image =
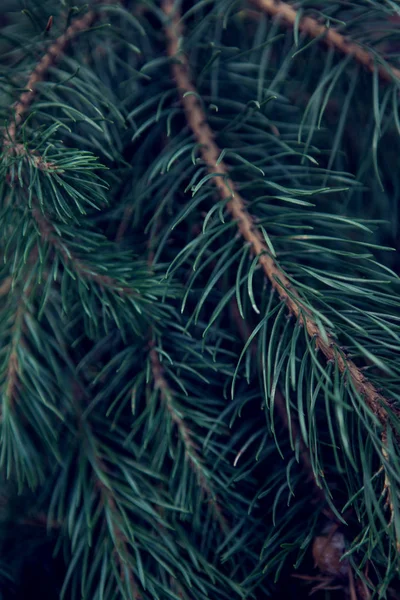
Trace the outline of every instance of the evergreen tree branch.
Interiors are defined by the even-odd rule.
[[[167,408],[173,422],[176,426],[180,437],[184,445],[186,457],[195,473],[199,484],[205,495],[209,500],[215,517],[224,533],[228,533],[229,527],[215,494],[210,487],[202,465],[202,459],[197,450],[197,446],[193,439],[190,431],[174,405],[173,397],[173,393],[164,375],[163,368],[158,355],[157,350],[153,347],[150,351],[150,358],[155,388],[159,390],[160,395],[163,402]]]
[[[155,389],[159,391],[161,399],[170,414],[172,422],[175,424],[180,438],[183,444],[186,458],[196,476],[197,481],[205,496],[208,499],[215,517],[220,526],[223,533],[227,534],[229,530],[229,526],[221,508],[220,503],[216,495],[211,488],[207,478],[207,473],[203,465],[203,461],[197,449],[197,445],[193,439],[193,435],[174,404],[173,392],[166,378],[164,370],[155,345],[154,337],[150,342],[150,351],[149,355],[154,384]],[[148,247],[148,264],[151,269],[153,265],[155,252],[156,236],[160,226],[159,219],[155,219],[149,236]],[[118,228],[117,237],[124,235],[127,223],[126,215]],[[181,598],[184,598],[184,591],[182,590]]]
[[[121,295],[134,295],[134,291],[129,287],[121,285],[116,280],[109,276],[96,272],[90,267],[86,265],[77,257],[67,249],[61,238],[57,235],[53,226],[46,216],[36,207],[32,210],[32,214],[37,224],[43,240],[49,243],[54,249],[60,253],[65,263],[72,264],[77,274],[81,277],[91,281],[103,288],[112,290]]]
[[[219,159],[221,152],[214,140],[214,135],[206,120],[204,111],[198,99],[198,94],[191,80],[188,61],[182,54],[180,44],[182,29],[179,16],[172,0],[164,0],[163,7],[166,18],[165,31],[167,39],[167,51],[170,58],[173,77],[180,95],[181,102],[184,108],[187,122],[198,144],[209,174],[220,175],[212,179],[221,199],[226,202],[226,208],[237,223],[239,231],[243,239],[250,244],[253,254],[259,257],[259,263],[271,284],[277,291],[281,300],[285,302],[289,312],[303,324],[308,334],[315,342],[316,348],[321,351],[327,361],[337,363],[340,372],[349,378],[354,388],[365,400],[369,408],[379,420],[382,426],[387,425],[389,402],[364,375],[361,370],[344,352],[332,334],[323,335],[309,308],[305,306],[299,293],[293,286],[270,252],[250,213],[246,209],[246,202],[235,189],[235,184],[229,176],[228,168],[225,162]]]
[[[322,25],[315,19],[309,16],[305,16],[299,19],[301,13],[288,3],[278,0],[250,0],[251,3],[274,18],[281,19],[283,23],[291,27],[298,26],[299,30],[314,38],[319,38],[329,46],[346,55],[350,55],[364,67],[371,72],[377,71],[382,80],[392,83],[394,79],[400,79],[400,69],[394,67],[382,65],[377,65],[374,54],[369,50],[362,47],[334,29]]]
[[[8,405],[8,408],[12,408],[15,398],[16,390],[18,386],[19,376],[19,365],[17,351],[21,333],[22,323],[24,313],[23,306],[23,299],[21,299],[18,306],[11,334],[12,338],[11,343],[7,370],[5,380],[5,387],[4,398]]]
[[[30,75],[26,87],[28,90],[22,93],[14,108],[15,118],[8,128],[8,137],[11,142],[15,144],[18,128],[31,105],[35,97],[37,84],[44,80],[49,70],[63,53],[67,45],[75,36],[89,28],[95,20],[96,12],[91,10],[78,19],[72,22],[65,32],[59,37],[55,41],[50,47]]]
[[[2,297],[6,296],[9,292],[11,288],[12,283],[12,279],[11,276],[9,276],[1,283],[0,288],[0,297]]]
[[[275,404],[281,421],[289,434],[290,438],[297,441],[300,449],[299,456],[303,472],[308,482],[312,482],[313,486],[312,502],[325,504],[326,500],[325,496],[321,488],[318,484],[309,456],[307,449],[302,438],[296,421],[292,413],[289,420],[285,399],[281,391],[277,388],[275,398]],[[244,343],[250,338],[251,332],[245,320],[241,317],[236,300],[231,300],[231,313],[237,329]],[[260,363],[256,340],[253,340],[250,346],[250,350],[257,363]],[[334,519],[333,515],[329,514],[329,517]]]
[[[132,590],[134,599],[137,600],[141,598],[141,596],[131,568],[125,568],[129,563],[128,540],[118,524],[119,518],[118,511],[114,497],[110,489],[100,480],[97,481],[100,488],[103,505],[108,506],[112,518],[114,529],[114,534],[119,546],[115,550],[116,561],[120,572],[121,582],[124,582],[127,574],[129,579],[129,584]],[[100,458],[98,459],[98,466],[104,473],[108,473]]]

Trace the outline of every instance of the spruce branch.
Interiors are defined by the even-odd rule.
[[[20,143],[16,143],[11,146],[8,140],[8,144],[6,144],[6,149],[9,155],[16,158],[25,158],[36,168],[41,171],[46,172],[52,172],[57,173],[58,171],[63,172],[59,168],[55,162],[49,161],[44,160],[42,156],[36,151],[38,150],[31,149],[24,145]]]
[[[173,393],[164,375],[163,368],[156,349],[153,342],[150,352],[150,359],[155,389],[159,391],[161,399],[167,408],[173,422],[177,428],[178,434],[183,443],[187,459],[196,475],[199,485],[210,502],[214,515],[224,533],[229,532],[229,527],[216,496],[209,484],[204,468],[202,459],[198,452],[197,446],[193,439],[190,431],[174,404]]]
[[[12,410],[16,399],[16,393],[19,385],[20,377],[20,367],[18,357],[18,351],[20,344],[22,344],[24,322],[24,318],[26,313],[29,296],[29,290],[21,293],[20,297],[18,298],[15,312],[14,321],[10,333],[11,338],[9,351],[9,355],[4,384],[4,394],[3,398],[7,405],[7,410]],[[11,291],[11,281],[10,286]]]
[[[43,240],[51,245],[62,257],[66,264],[70,263],[74,267],[75,271],[79,276],[88,280],[98,285],[102,288],[111,290],[121,295],[135,295],[133,289],[127,286],[122,285],[112,277],[96,272],[93,268],[88,266],[67,249],[61,238],[57,234],[50,220],[41,212],[39,208],[34,207],[32,211],[32,215],[37,224]]]
[[[11,346],[9,359],[5,382],[5,398],[10,408],[11,408],[15,400],[15,394],[19,379],[19,366],[17,354],[17,347],[18,343],[17,340],[17,336],[13,331],[13,337]],[[21,320],[21,313],[22,311],[18,308],[15,326],[17,326]]]
[[[9,292],[11,288],[12,284],[12,278],[13,277],[9,276],[4,279],[4,280],[0,285],[0,298],[6,296]]]
[[[127,574],[129,581],[129,585],[132,591],[134,600],[139,600],[141,596],[131,568],[126,568],[129,562],[128,540],[119,526],[119,516],[117,506],[111,490],[100,480],[97,481],[100,489],[103,505],[108,506],[111,515],[114,528],[114,535],[118,545],[115,549],[114,553],[119,570],[122,584],[125,580]],[[103,462],[98,458],[99,465],[106,474],[107,471],[104,465],[99,463]]]
[[[318,504],[326,504],[326,497],[317,481],[315,473],[310,460],[309,454],[299,431],[298,424],[292,414],[289,417],[284,396],[281,391],[277,388],[275,398],[275,405],[281,421],[288,432],[291,439],[297,440],[300,449],[299,456],[302,469],[307,481],[312,483],[313,487],[312,501]],[[236,300],[232,300],[230,306],[232,318],[244,344],[249,340],[251,333],[247,323],[241,316]],[[253,340],[250,346],[250,350],[254,359],[258,362],[260,361],[256,340]],[[330,514],[331,519],[334,516]]]
[[[226,208],[237,223],[238,229],[244,241],[250,244],[254,256],[259,256],[259,263],[271,284],[285,303],[290,314],[303,324],[310,338],[314,340],[316,348],[323,354],[328,362],[337,363],[340,372],[351,381],[352,385],[359,395],[364,398],[369,408],[379,420],[382,426],[387,425],[389,402],[364,375],[361,369],[347,356],[331,333],[323,334],[311,311],[302,301],[301,297],[270,252],[261,233],[256,227],[256,223],[246,208],[246,202],[236,190],[234,182],[230,177],[226,163],[220,159],[221,151],[214,140],[214,135],[208,123],[197,92],[191,80],[188,61],[182,53],[180,44],[183,33],[179,15],[172,0],[164,0],[163,5],[165,16],[165,30],[167,41],[167,51],[171,61],[172,74],[180,96],[188,124],[199,146],[201,155],[207,167],[208,173],[215,176],[212,180],[222,201],[226,202]]]
[[[44,80],[49,70],[62,55],[67,45],[75,36],[89,28],[95,20],[96,14],[95,10],[90,10],[80,18],[73,21],[64,33],[54,41],[30,75],[26,87],[27,91],[23,92],[14,107],[15,118],[8,128],[8,137],[11,142],[15,143],[17,135],[17,130],[34,99],[36,92],[37,84]]]
[[[285,24],[290,27],[297,27],[302,32],[313,38],[319,38],[326,44],[335,50],[347,55],[351,55],[359,63],[368,70],[372,72],[377,71],[382,80],[389,82],[393,82],[393,80],[400,80],[400,69],[392,66],[380,64],[377,65],[375,55],[368,49],[364,48],[336,30],[321,24],[314,18],[307,16],[301,17],[300,10],[285,2],[278,0],[248,0],[260,10],[267,13],[274,18],[280,19]]]

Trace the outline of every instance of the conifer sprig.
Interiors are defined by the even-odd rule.
[[[91,26],[96,17],[96,12],[92,10],[87,12],[80,18],[74,20],[64,33],[53,42],[30,75],[26,87],[27,91],[23,92],[16,104],[14,110],[15,119],[11,123],[8,129],[8,135],[12,143],[16,142],[17,130],[33,101],[36,91],[37,84],[45,78],[50,68],[63,53],[68,43],[77,35]]]
[[[209,474],[198,451],[199,450],[192,436],[192,433],[186,424],[174,404],[173,397],[173,393],[164,375],[162,365],[158,356],[157,350],[153,347],[150,351],[150,358],[155,389],[159,391],[162,400],[165,404],[170,415],[172,421],[177,428],[178,434],[182,441],[185,449],[186,459],[195,473],[198,483],[211,507],[214,514],[221,527],[223,532],[228,533],[229,527],[219,503],[218,499],[208,483]]]
[[[279,0],[250,0],[250,2],[260,10],[265,12],[290,27],[293,27],[297,33],[301,32],[310,37],[317,39],[331,47],[335,50],[351,57],[372,73],[377,72],[382,79],[392,83],[395,79],[400,80],[400,69],[397,68],[387,63],[378,54],[367,47],[355,42],[349,37],[330,26],[329,17],[327,17],[327,25],[320,23],[317,19],[307,15],[303,15],[303,7],[297,9],[289,3]],[[339,22],[339,27],[346,24]]]
[[[310,338],[315,340],[316,347],[323,353],[327,361],[336,363],[342,373],[351,378],[355,389],[363,396],[374,414],[378,417],[383,427],[387,424],[388,414],[387,409],[389,405],[387,400],[364,375],[356,365],[345,354],[339,344],[326,329],[322,332],[313,315],[312,309],[305,305],[299,294],[275,259],[262,234],[246,208],[246,202],[237,191],[235,185],[228,172],[228,167],[221,158],[221,152],[214,140],[214,135],[207,122],[206,116],[199,101],[199,94],[191,82],[188,64],[180,49],[180,40],[182,33],[179,16],[175,10],[175,4],[170,0],[164,0],[163,5],[169,24],[166,28],[166,34],[169,41],[168,52],[172,62],[172,72],[184,107],[187,120],[199,146],[201,154],[221,199],[237,224],[243,239],[250,244],[253,254],[258,260],[270,282],[286,305],[289,312],[305,327]]]

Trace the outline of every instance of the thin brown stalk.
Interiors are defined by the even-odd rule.
[[[12,283],[12,278],[11,276],[7,276],[0,285],[0,298],[7,295],[11,289]]]
[[[226,533],[229,528],[221,508],[215,495],[211,489],[204,473],[201,456],[198,453],[196,444],[193,440],[192,435],[184,420],[179,414],[174,405],[173,394],[171,389],[164,375],[163,368],[156,350],[153,346],[150,351],[150,359],[155,388],[159,391],[161,399],[165,405],[168,411],[182,441],[185,449],[185,453],[190,465],[195,473],[197,477],[199,484],[210,503],[222,530]]]
[[[128,549],[128,540],[118,524],[119,516],[117,505],[111,489],[105,485],[98,477],[97,484],[100,491],[100,496],[103,507],[108,506],[111,514],[111,520],[113,524],[114,534],[117,545],[114,551],[116,562],[120,572],[121,581],[125,581],[125,566],[129,565],[130,553]],[[131,568],[128,568],[128,573],[129,581],[135,600],[140,600],[141,596]],[[99,469],[106,475],[109,470],[100,457],[96,454],[95,461]]]
[[[165,31],[167,39],[167,51],[171,61],[172,74],[178,89],[188,124],[199,145],[201,154],[210,174],[219,175],[212,179],[220,198],[226,202],[226,206],[232,217],[236,221],[242,238],[251,245],[253,254],[259,258],[259,262],[266,276],[291,314],[303,324],[308,334],[315,342],[316,347],[325,357],[327,361],[336,362],[341,373],[347,377],[356,391],[362,397],[383,426],[387,423],[389,402],[363,374],[362,370],[346,355],[332,335],[324,336],[316,322],[311,311],[305,306],[300,296],[276,261],[269,252],[262,235],[255,225],[254,219],[246,209],[246,202],[237,191],[234,183],[230,177],[228,168],[224,160],[217,163],[221,152],[214,140],[214,135],[207,121],[196,90],[191,81],[188,61],[181,51],[180,42],[182,31],[179,15],[174,9],[174,0],[163,0],[163,8],[166,18]]]
[[[133,295],[135,291],[131,288],[120,284],[112,277],[98,273],[94,271],[78,258],[69,252],[65,247],[63,242],[56,233],[52,225],[46,217],[38,208],[34,208],[32,214],[36,222],[43,240],[47,242],[55,248],[60,254],[65,262],[72,264],[77,274],[84,278],[97,284],[101,287],[106,289],[110,289],[117,293],[125,295]]]
[[[344,54],[353,56],[355,60],[368,70],[372,72],[377,71],[382,80],[392,82],[396,79],[400,80],[400,69],[394,67],[377,64],[374,54],[348,38],[336,30],[321,24],[315,19],[309,16],[305,16],[299,19],[298,26],[299,30],[309,36],[315,38],[319,38],[327,45]],[[289,4],[278,0],[249,0],[252,4],[273,17],[279,19],[288,26],[294,27],[299,16],[299,11]]]
[[[49,70],[62,55],[67,45],[75,36],[89,28],[95,20],[96,12],[92,9],[82,17],[73,21],[63,34],[56,39],[46,52],[30,75],[26,86],[26,90],[20,97],[14,107],[15,118],[8,129],[8,138],[11,143],[16,142],[17,130],[33,101],[36,93],[37,84],[44,80]]]
[[[125,580],[125,568],[129,563],[130,554],[128,548],[128,540],[121,530],[118,524],[118,510],[113,496],[109,489],[101,482],[99,480],[99,484],[101,491],[101,495],[103,503],[108,505],[111,513],[114,527],[114,534],[119,546],[115,548],[116,563],[119,568],[121,580],[123,583]],[[141,596],[133,575],[132,569],[128,567],[128,575],[129,581],[135,600],[140,600]]]
[[[20,367],[18,357],[18,348],[22,341],[24,314],[25,316],[25,306],[29,293],[25,292],[17,301],[17,305],[14,322],[11,331],[11,341],[10,350],[4,384],[4,399],[8,404],[9,408],[13,407],[16,400],[16,396],[20,383]]]

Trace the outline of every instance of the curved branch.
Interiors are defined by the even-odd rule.
[[[323,42],[341,53],[353,56],[355,60],[365,67],[369,71],[374,72],[376,68],[379,75],[384,81],[392,82],[396,79],[400,80],[400,69],[395,67],[376,64],[374,54],[369,50],[350,40],[345,36],[334,29],[328,28],[320,23],[314,18],[307,16],[299,19],[299,14],[299,11],[292,6],[279,0],[248,0],[262,11],[267,13],[275,18],[281,19],[283,23],[290,27],[294,27],[298,19],[298,27],[300,31],[314,38],[320,37]]]
[[[278,264],[270,254],[262,235],[256,227],[252,215],[245,209],[245,201],[236,190],[234,182],[230,179],[227,165],[222,161],[218,161],[221,152],[214,140],[214,135],[207,121],[196,90],[191,81],[188,60],[181,54],[180,41],[182,30],[179,16],[175,10],[173,0],[163,0],[163,9],[166,17],[165,30],[167,41],[167,51],[171,61],[172,74],[178,89],[188,124],[199,145],[202,157],[207,166],[209,173],[221,175],[212,179],[221,199],[226,201],[226,206],[233,219],[237,221],[238,229],[244,240],[250,244],[254,255],[259,257],[259,263],[271,284],[277,291],[281,300],[285,302],[289,312],[304,325],[309,336],[315,340],[316,348],[321,351],[327,360],[336,362],[341,373],[347,375],[355,389],[365,400],[370,409],[384,427],[388,420],[389,402],[363,374],[353,361],[346,355],[332,335],[324,336],[310,311],[304,304],[300,296]]]
[[[49,69],[61,56],[70,40],[83,31],[89,28],[95,19],[96,15],[95,11],[91,10],[82,17],[74,21],[61,36],[57,38],[47,51],[31,74],[26,85],[27,91],[22,94],[14,107],[15,118],[8,129],[8,137],[11,142],[15,142],[18,128],[35,97],[37,84],[44,80]]]

